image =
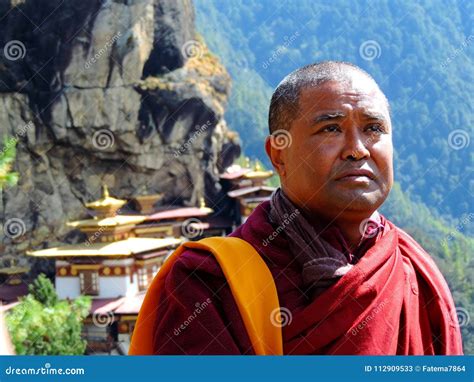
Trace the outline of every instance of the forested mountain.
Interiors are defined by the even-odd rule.
[[[272,91],[284,76],[298,67],[317,61],[331,59],[354,62],[374,76],[391,103],[395,153],[395,185],[381,212],[409,233],[432,255],[450,284],[455,300],[462,328],[466,354],[474,354],[474,331],[470,318],[474,311],[474,242],[472,238],[474,215],[472,198],[474,194],[472,135],[473,131],[474,65],[471,60],[474,42],[474,3],[467,1],[430,2],[384,1],[371,2],[342,0],[317,2],[309,0],[288,1],[278,0],[195,0],[198,29],[213,52],[219,57],[231,74],[233,87],[225,116],[229,126],[240,133],[245,154],[260,159],[267,167],[271,167],[263,148],[263,141],[268,132],[267,113]]]
[[[315,61],[329,59],[350,61],[360,66],[373,75],[391,102],[394,132],[396,179],[415,201],[422,201],[446,217],[460,218],[472,211],[472,197],[474,193],[472,138],[472,106],[474,102],[474,66],[471,60],[473,50],[474,34],[473,27],[474,3],[467,1],[430,2],[386,1],[354,1],[344,0],[316,2],[309,0],[288,1],[276,0],[196,0],[198,30],[203,34],[208,45],[221,59],[232,75],[234,86],[226,117],[231,127],[246,136],[243,142],[247,154],[260,158],[269,165],[262,147],[262,138],[267,132],[267,111],[271,92],[283,77],[296,68]]]

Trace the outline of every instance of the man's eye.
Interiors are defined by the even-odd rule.
[[[319,131],[323,132],[335,132],[340,131],[340,127],[337,125],[330,125],[326,126]]]
[[[371,131],[369,132],[384,133],[385,131],[382,125],[378,124],[371,124],[366,127],[366,130]]]

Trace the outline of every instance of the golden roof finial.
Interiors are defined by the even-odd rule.
[[[213,213],[214,211],[213,209],[207,206],[206,207],[205,199],[204,197],[200,197],[199,200],[199,208],[201,211],[205,211],[209,213]]]
[[[106,199],[110,197],[109,190],[108,191],[108,186],[105,184],[103,184],[102,189],[103,199]]]
[[[254,167],[252,170],[244,174],[243,177],[249,179],[256,179],[254,180],[261,179],[266,179],[272,176],[274,171],[270,170],[263,170],[262,166],[258,160],[256,160]]]
[[[250,158],[247,156],[245,159],[245,163],[247,164],[245,164],[246,168],[251,168]]]
[[[103,196],[99,200],[88,203],[86,203],[86,207],[95,210],[98,214],[98,216],[111,216],[115,215],[116,211],[124,205],[128,201],[118,199],[111,197],[108,188],[105,183],[102,187],[102,192]]]

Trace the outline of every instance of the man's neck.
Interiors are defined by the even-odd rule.
[[[360,225],[356,223],[345,221],[336,223],[341,232],[348,246],[351,253],[355,251],[355,250],[361,242],[362,236]]]
[[[371,215],[365,218],[361,218],[353,220],[346,219],[335,222],[340,230],[351,252],[355,251],[355,250],[359,245],[362,239],[365,232],[367,223],[363,224],[370,219],[379,222],[380,218],[378,212],[374,211]]]
[[[373,213],[365,218],[360,218],[346,219],[348,218],[340,219],[335,219],[323,218],[319,215],[316,222],[310,218],[310,221],[314,226],[317,231],[324,230],[334,225],[338,227],[345,241],[351,252],[352,252],[358,247],[361,242],[363,236],[364,228],[363,220],[372,219],[376,221],[380,221],[379,213],[375,210]],[[309,218],[308,214],[306,218]]]

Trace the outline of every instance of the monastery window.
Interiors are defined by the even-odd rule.
[[[138,272],[137,270],[138,276],[138,287],[140,291],[143,290],[145,290],[148,286],[148,277],[147,270],[144,268],[138,268]]]
[[[97,270],[80,270],[79,273],[81,294],[86,295],[90,295],[95,296],[99,295],[99,276]]]
[[[154,274],[152,266],[148,266],[147,268],[148,282],[149,283],[151,282],[154,276]]]

